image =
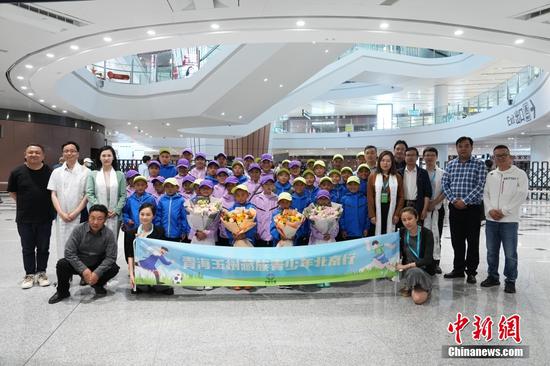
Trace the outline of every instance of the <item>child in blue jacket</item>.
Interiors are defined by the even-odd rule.
[[[232,191],[235,201],[234,205],[227,211],[231,211],[239,207],[243,207],[246,209],[255,208],[255,206],[248,201],[249,192],[247,187],[244,183],[236,186]],[[245,236],[254,246],[256,237],[257,228],[256,226],[249,230],[245,234]],[[228,239],[231,245],[232,245],[237,238],[234,238],[232,233],[226,229]]]
[[[165,192],[160,198],[158,202],[157,213],[155,217],[155,225],[163,227],[167,240],[172,241],[179,242],[186,239],[189,233],[190,229],[187,222],[186,211],[184,205],[184,197],[178,192],[180,188],[176,179],[174,178],[169,178],[165,180],[163,184]]]
[[[293,182],[293,188],[291,208],[295,208],[298,212],[303,213],[304,209],[309,206],[313,202],[311,198],[305,191],[306,184],[306,180],[302,177],[296,177]],[[309,241],[310,231],[310,225],[309,220],[306,219],[298,230],[295,237],[294,241],[294,245],[297,246],[308,245]]]
[[[367,199],[365,195],[359,192],[360,186],[360,180],[357,176],[348,177],[347,184],[347,188],[349,192],[344,195],[341,200],[341,203],[343,207],[343,213],[339,222],[342,238],[344,240],[350,240],[368,236],[368,230],[370,223],[367,212],[368,212]]]

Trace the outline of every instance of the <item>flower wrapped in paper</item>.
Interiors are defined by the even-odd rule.
[[[285,209],[280,213],[274,216],[274,224],[278,232],[281,234],[282,239],[277,243],[277,247],[293,246],[293,239],[296,233],[305,220],[305,217],[295,209]]]
[[[256,210],[253,208],[238,207],[230,211],[224,209],[221,213],[221,221],[225,228],[235,237],[239,236],[242,234],[246,233],[256,226],[255,218],[256,216]],[[253,247],[252,242],[248,238],[236,240],[233,244],[234,247]]]
[[[190,227],[195,231],[205,231],[218,218],[222,206],[219,200],[210,199],[209,197],[198,196],[191,200],[186,204],[187,220]]]
[[[338,221],[342,214],[342,205],[332,202],[330,206],[323,206],[311,204],[311,205],[304,209],[304,215],[311,223],[311,227],[320,234],[321,238],[327,235],[333,236],[335,230],[337,233]],[[319,242],[325,242],[323,239]]]

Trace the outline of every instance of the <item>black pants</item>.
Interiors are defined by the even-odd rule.
[[[17,226],[18,232],[21,240],[24,268],[27,275],[31,275],[40,272],[46,272],[49,254],[50,241],[52,222],[50,221],[45,223],[18,223]]]
[[[453,271],[460,273],[465,272],[470,275],[476,275],[479,262],[479,246],[480,224],[480,215],[481,205],[471,205],[462,210],[457,209],[451,204],[449,204],[450,217],[449,215],[451,238],[454,254]]]
[[[259,239],[258,238],[255,242],[254,247],[265,247],[269,248],[274,247],[273,242],[274,241],[267,241]]]
[[[231,247],[232,245],[230,243],[229,239],[227,238],[218,237],[218,239],[215,244],[216,246],[220,246]]]
[[[297,237],[294,242],[294,245],[297,246],[305,246],[309,244],[309,235],[304,236],[298,237]]]
[[[443,204],[439,210],[438,221],[438,225],[439,237],[442,238],[443,227],[444,225],[445,209]]]
[[[73,275],[80,275],[72,266],[69,261],[62,257],[57,263],[56,269],[58,282],[57,291],[61,296],[67,295],[71,294],[69,292],[70,283],[69,282]],[[103,273],[94,287],[101,287],[105,285],[109,280],[116,276],[119,271],[119,267],[117,264],[113,264],[108,270]],[[95,265],[87,267],[92,271],[93,271],[102,263],[98,261]]]

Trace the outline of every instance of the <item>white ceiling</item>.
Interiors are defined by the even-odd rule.
[[[507,72],[527,63],[550,68],[550,25],[542,22],[545,18],[527,21],[514,19],[519,15],[545,5],[544,1],[510,1],[486,0],[482,2],[469,0],[457,2],[430,0],[419,2],[400,0],[390,6],[379,6],[381,0],[301,0],[121,0],[117,1],[97,0],[32,4],[73,18],[86,25],[77,27],[28,12],[9,4],[0,5],[0,66],[5,71],[18,62],[14,69],[23,66],[28,56],[38,51],[44,53],[51,49],[59,50],[56,55],[66,58],[54,62],[64,66],[59,74],[48,76],[53,82],[64,75],[91,62],[133,53],[137,49],[153,50],[164,48],[162,35],[178,36],[174,43],[180,43],[181,47],[196,44],[230,44],[285,42],[383,43],[442,49],[489,55],[503,61],[491,69],[485,70],[486,75],[470,75],[465,79],[448,81],[451,97],[458,98],[469,95],[507,75],[496,71]],[[0,107],[50,113],[55,112],[42,106],[37,101],[14,89],[6,77],[0,80]],[[429,101],[433,80],[401,80],[404,91],[391,96],[398,103],[409,103],[414,100],[423,103]],[[32,77],[36,73],[47,70],[51,61],[43,57],[26,76]],[[228,105],[217,105],[217,109],[229,108],[240,102],[245,107],[248,96],[242,94],[239,98],[227,98]],[[76,41],[80,44],[80,52],[68,52],[68,46]],[[101,41],[104,35],[111,35],[115,40],[109,47]],[[375,103],[381,96],[357,102],[361,104]],[[147,36],[145,30],[155,28],[158,37]],[[296,27],[296,19],[305,19],[305,27]],[[388,22],[390,28],[381,31],[379,27],[381,22]],[[209,26],[214,22],[220,25],[220,30],[214,32]],[[452,35],[457,28],[465,31],[461,37]],[[292,55],[288,55],[288,63],[283,67],[292,67]],[[53,88],[48,98],[58,98]],[[513,44],[519,38],[525,41],[521,44]],[[75,117],[83,116],[68,110]],[[118,39],[128,43],[115,44]],[[111,122],[100,121],[110,127]],[[420,97],[413,92],[420,90]]]

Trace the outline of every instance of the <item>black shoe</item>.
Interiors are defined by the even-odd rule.
[[[442,269],[438,266],[436,266],[435,273],[438,274],[442,274]]]
[[[467,277],[467,278],[466,282],[470,284],[475,284],[477,282],[476,279],[475,275],[469,274]]]
[[[70,297],[70,294],[62,295],[60,295],[57,291],[48,301],[49,304],[54,304],[59,302],[66,298]]]
[[[504,292],[509,293],[516,293],[515,283],[513,282],[505,282],[505,287]]]
[[[102,286],[93,286],[93,287],[95,291],[96,295],[106,295],[107,293],[106,289]]]
[[[484,281],[481,282],[480,286],[483,287],[489,287],[498,286],[500,285],[500,281],[491,277],[487,277]]]
[[[457,278],[464,278],[465,276],[466,275],[462,272],[455,272],[454,270],[446,274],[444,274],[444,278],[450,279]]]
[[[174,295],[174,289],[171,287],[168,288],[163,290],[162,293],[166,295]]]

